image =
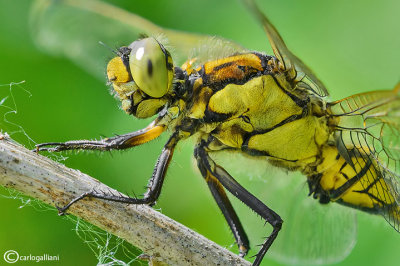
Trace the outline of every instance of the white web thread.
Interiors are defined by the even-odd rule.
[[[21,84],[25,83],[25,81],[21,81],[19,82],[12,82],[8,84],[0,84],[0,87],[9,87],[8,95],[3,97],[0,101],[0,105],[5,111],[3,116],[3,120],[4,124],[1,124],[3,130],[8,129],[7,133],[11,136],[18,133],[22,133],[27,139],[30,145],[36,144],[27,134],[22,126],[10,121],[7,117],[13,114],[16,115],[18,114],[18,110],[14,95],[13,94],[13,87],[16,87],[20,89],[25,92],[29,98],[33,95],[29,91],[24,88]],[[6,105],[6,101],[10,98],[11,100],[11,105]],[[16,128],[15,131],[11,129]]]
[[[136,263],[142,265],[142,261],[138,260],[139,256],[135,254],[138,251],[133,250],[133,246],[129,243],[122,239],[102,230],[91,224],[86,222],[79,218],[73,217],[68,216],[68,219],[72,222],[76,224],[74,230],[77,235],[91,250],[95,255],[98,261],[96,265],[131,265],[132,263]],[[128,262],[117,258],[117,252],[122,253],[124,257],[128,259]]]
[[[37,211],[46,211],[55,209],[45,204],[38,200],[30,198],[30,197],[24,195],[18,191],[14,189],[10,188],[3,188],[1,189],[9,194],[7,195],[3,194],[1,190],[0,191],[0,197],[4,198],[9,199],[17,200],[21,202],[21,205],[17,208],[21,209],[28,206],[32,207]]]
[[[98,261],[98,265],[119,265],[144,264],[134,252],[136,252],[131,244],[122,239],[115,236],[77,218],[67,216],[68,219],[75,224],[74,230],[80,239],[84,241],[95,255]],[[8,135],[13,136],[21,134],[26,138],[28,147],[32,148],[37,144],[28,134],[22,126],[12,121],[15,116],[19,114],[17,104],[16,98],[12,92],[15,87],[21,90],[27,94],[30,99],[32,93],[22,86],[26,81],[12,82],[8,84],[0,84],[0,105],[4,118],[0,120],[1,132],[7,132]],[[54,211],[54,208],[36,199],[24,195],[18,191],[11,188],[0,188],[0,197],[8,199],[18,200],[22,204],[17,208],[21,209],[29,206],[40,212],[49,211]],[[63,161],[68,158],[59,154],[47,153],[55,161]],[[117,252],[123,254],[124,258],[128,260],[127,262],[116,258]],[[1,89],[1,87],[8,87],[7,91]]]
[[[76,234],[89,248],[95,255],[97,261],[97,265],[123,265],[123,266],[135,264],[136,265],[146,265],[140,258],[141,255],[136,255],[139,251],[134,249],[132,245],[124,240],[107,232],[102,230],[95,226],[82,220],[80,218],[68,215],[64,217],[75,224],[74,230]],[[3,189],[9,194],[7,195],[0,193],[0,197],[4,198],[17,200],[21,202],[21,205],[17,208],[21,209],[28,206],[33,208],[37,211],[42,212],[49,211],[54,212],[54,208],[40,201],[24,195],[18,191],[10,188]],[[117,256],[120,257],[124,258],[118,259]]]
[[[11,82],[8,84],[0,84],[0,101],[1,113],[3,113],[3,118],[0,122],[0,128],[2,133],[7,133],[10,137],[17,136],[21,135],[25,137],[26,141],[26,145],[31,149],[38,143],[33,140],[25,130],[22,125],[18,124],[12,121],[18,114],[19,116],[17,101],[15,96],[13,92],[14,88],[18,88],[26,94],[28,95],[28,98],[32,97],[32,93],[28,90],[23,87],[24,81],[18,82]],[[68,158],[58,154],[50,153],[49,157],[58,162],[66,160]],[[8,87],[8,90],[2,90],[1,87]]]

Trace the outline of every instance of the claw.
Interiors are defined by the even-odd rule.
[[[58,215],[60,216],[64,216],[69,214],[64,211],[66,211],[65,207],[61,207],[63,208],[56,206],[56,207],[58,211]]]
[[[247,255],[248,251],[248,249],[244,246],[241,245],[239,248],[239,256],[243,258],[243,257]]]

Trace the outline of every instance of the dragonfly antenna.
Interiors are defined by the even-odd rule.
[[[103,46],[107,48],[113,53],[119,56],[120,56],[120,54],[118,50],[117,49],[113,49],[113,48],[106,44],[101,41],[98,42],[98,43]]]

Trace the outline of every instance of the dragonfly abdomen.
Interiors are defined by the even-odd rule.
[[[310,188],[310,193],[322,203],[335,202],[371,213],[380,214],[387,216],[392,216],[386,218],[399,220],[399,211],[390,185],[383,177],[380,172],[376,170],[379,166],[366,155],[350,151],[348,160],[341,156],[338,150],[335,146],[325,146],[322,151],[322,162],[316,167],[316,172],[310,175],[308,181]]]

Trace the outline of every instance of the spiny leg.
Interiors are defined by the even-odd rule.
[[[283,222],[279,215],[277,214],[249,192],[243,187],[224,169],[213,161],[209,156],[206,150],[207,144],[203,139],[196,147],[196,155],[199,167],[201,171],[205,170],[207,175],[217,179],[227,190],[258,214],[270,224],[272,225],[273,231],[263,244],[261,250],[257,254],[253,265],[260,265],[261,262],[264,256],[276,238],[281,228]]]
[[[59,214],[63,216],[70,206],[79,201],[87,197],[92,197],[100,199],[130,204],[144,204],[153,205],[160,195],[165,175],[174,151],[176,145],[179,140],[178,134],[176,131],[170,138],[164,147],[161,154],[158,159],[151,178],[150,179],[148,184],[148,188],[146,192],[143,196],[143,198],[137,198],[125,197],[125,196],[100,193],[94,190],[82,194],[69,202],[68,204],[61,208],[59,208]]]
[[[85,140],[78,140],[63,142],[54,142],[44,143],[36,145],[36,152],[43,151],[56,152],[68,150],[94,150],[107,151],[115,149],[117,150],[129,148],[140,145],[144,143],[148,142],[158,137],[165,129],[165,125],[158,125],[158,120],[154,120],[150,125],[143,129],[123,135],[119,135],[111,138],[105,138],[101,140],[97,141]]]
[[[195,156],[198,162],[198,166],[202,175],[203,175],[216,202],[223,214],[234,236],[239,249],[239,254],[242,258],[246,255],[249,249],[249,242],[248,238],[238,217],[229,199],[226,194],[224,189],[220,182],[213,176],[210,173],[204,166],[201,160],[197,154],[197,148],[195,151]]]

